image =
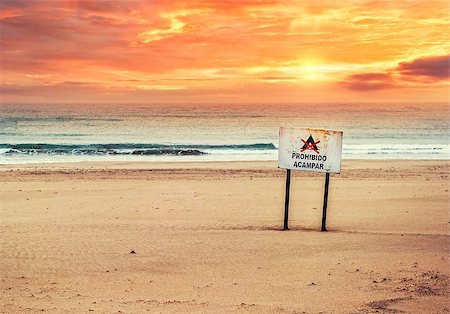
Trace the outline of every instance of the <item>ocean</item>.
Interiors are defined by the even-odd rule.
[[[56,105],[0,104],[0,164],[14,164],[60,162],[99,161],[256,161],[277,160],[278,135],[279,127],[303,127],[338,130],[343,131],[343,159],[448,159],[450,155],[449,106],[445,104],[337,104],[266,104],[174,105],[163,104],[157,105],[92,105],[88,104],[70,105]]]

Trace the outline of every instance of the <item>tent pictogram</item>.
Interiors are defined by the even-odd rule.
[[[320,143],[320,140],[316,142],[314,140],[311,134],[308,139],[306,141],[302,139],[302,141],[304,144],[301,149],[301,152],[303,152],[306,150],[310,149],[314,151],[318,154],[319,154],[319,150],[317,146],[318,143]]]

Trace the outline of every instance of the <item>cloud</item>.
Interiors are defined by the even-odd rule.
[[[450,76],[450,55],[432,56],[418,58],[412,61],[401,62],[395,67],[391,69],[386,69],[385,72],[369,73],[359,73],[348,76],[341,84],[346,87],[353,90],[362,91],[374,90],[403,87],[413,82],[426,85],[449,80]]]
[[[0,7],[3,11],[3,9],[16,8],[26,8],[30,6],[31,2],[28,0],[2,0],[0,3]]]
[[[347,77],[343,84],[347,88],[358,91],[366,91],[383,89],[395,87],[391,74],[387,73],[361,73],[359,74],[355,74]]]
[[[184,12],[179,12],[166,15],[162,16],[168,19],[169,23],[169,27],[166,29],[154,29],[140,33],[137,37],[139,43],[143,43],[146,44],[153,41],[157,41],[165,38],[172,35],[177,34],[183,33],[183,30],[186,24],[178,18],[190,13]]]
[[[450,55],[445,55],[443,56],[438,56],[428,57],[416,59],[410,62],[401,62],[396,69],[401,75],[412,76],[424,76],[436,80],[445,80],[450,78]]]
[[[23,92],[23,90],[20,86],[12,85],[0,84],[0,95],[6,96],[11,95],[20,95],[21,92]]]

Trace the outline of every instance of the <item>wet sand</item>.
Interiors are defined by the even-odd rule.
[[[278,169],[273,162],[193,163],[90,163],[17,166],[0,166],[0,311],[6,313],[39,312],[69,312],[132,313],[148,311],[154,313],[182,312],[205,313],[397,313],[444,313],[450,311],[449,292],[450,262],[449,161],[362,161],[344,161],[341,175],[331,175],[327,233],[320,232],[324,175],[293,172],[291,190],[290,231],[282,231],[284,204],[285,171]]]

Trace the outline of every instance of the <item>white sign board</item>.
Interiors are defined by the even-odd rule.
[[[281,127],[279,133],[279,167],[289,169],[316,172],[322,172],[339,173],[341,168],[342,142],[343,132],[339,131],[323,130],[303,128],[285,128]]]

